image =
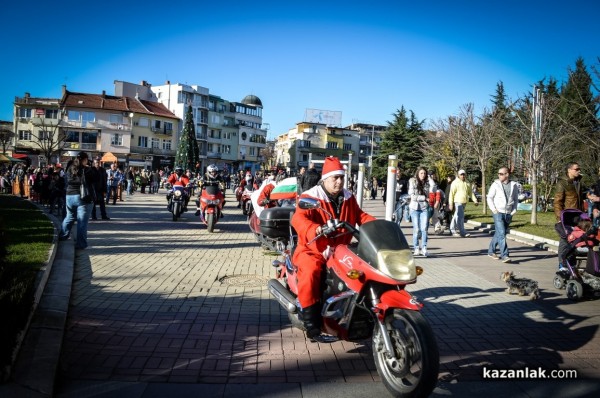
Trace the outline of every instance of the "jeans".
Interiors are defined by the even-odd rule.
[[[497,213],[493,215],[495,230],[494,235],[488,249],[488,254],[491,255],[496,252],[496,247],[498,246],[500,258],[505,258],[509,256],[507,243],[506,238],[507,229],[510,224],[512,220],[512,215],[503,213]]]
[[[126,191],[127,195],[131,195],[133,190],[133,180],[131,179],[127,179],[127,186]]]
[[[428,211],[426,210],[412,210],[410,214],[411,219],[413,224],[413,248],[419,248],[418,242],[420,233],[421,239],[421,248],[426,248],[427,246],[428,215]]]
[[[452,218],[450,226],[450,231],[454,234],[458,232],[462,236],[467,235],[464,226],[464,205],[461,203],[454,203],[455,211]]]
[[[113,204],[116,204],[117,196],[118,196],[117,191],[117,186],[115,185],[116,186],[108,185],[107,188],[106,202],[108,205],[111,195],[111,191],[114,196],[113,197]]]
[[[81,201],[80,195],[66,195],[66,205],[67,211],[65,219],[63,221],[61,231],[61,237],[66,237],[70,236],[71,229],[75,221],[77,221],[77,239],[75,244],[75,248],[82,249],[87,247],[87,227],[91,209],[93,204]]]
[[[406,205],[401,205],[399,200],[396,203],[395,211],[394,209],[395,215],[395,221],[399,226],[403,219],[405,219],[408,221],[408,209]]]

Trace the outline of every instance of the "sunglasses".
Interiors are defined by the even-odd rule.
[[[582,169],[578,168],[575,168],[570,170],[576,171],[580,171]]]

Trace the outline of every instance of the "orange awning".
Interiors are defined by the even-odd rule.
[[[108,152],[104,154],[101,159],[102,162],[117,162],[117,157],[110,152]]]

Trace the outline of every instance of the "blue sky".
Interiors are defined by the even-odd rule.
[[[248,94],[258,95],[263,103],[263,122],[270,124],[269,138],[283,133],[302,120],[306,108],[341,111],[344,126],[355,121],[384,124],[393,119],[392,114],[402,106],[413,111],[418,119],[434,120],[458,113],[462,104],[473,103],[477,109],[489,106],[498,82],[502,80],[509,98],[525,95],[538,80],[551,76],[563,82],[578,57],[583,57],[587,66],[597,65],[600,54],[595,18],[600,14],[600,2],[577,0],[557,3],[544,1],[358,1],[244,2],[236,0],[208,2],[172,0],[167,4],[148,1],[107,0],[100,2],[61,0],[50,2],[36,0],[3,6],[3,22],[0,26],[2,60],[0,64],[0,120],[12,120],[12,101],[28,92],[37,97],[60,97],[63,83],[71,91],[94,93],[114,91],[114,80],[137,82],[144,80],[159,86],[166,81],[201,85],[227,100],[238,101]]]

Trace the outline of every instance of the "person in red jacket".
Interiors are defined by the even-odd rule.
[[[318,200],[322,208],[307,210],[297,208],[290,222],[298,234],[298,243],[293,258],[293,262],[298,265],[298,300],[302,308],[302,315],[308,338],[312,339],[320,335],[321,313],[321,273],[326,261],[327,249],[341,244],[350,244],[353,235],[348,234],[335,238],[323,236],[309,244],[316,236],[320,234],[329,217],[323,209],[333,215],[338,219],[353,225],[360,225],[376,219],[362,210],[351,192],[343,188],[345,172],[340,160],[334,157],[327,157],[324,163],[321,179],[317,185],[302,193],[300,198],[312,198]]]
[[[184,187],[184,188],[188,186],[190,182],[189,178],[185,175],[181,166],[176,166],[173,173],[168,177],[168,183],[174,186],[176,185]],[[183,211],[187,211],[187,207],[190,197],[184,189],[185,196],[184,207]],[[169,197],[167,194],[167,201]]]

